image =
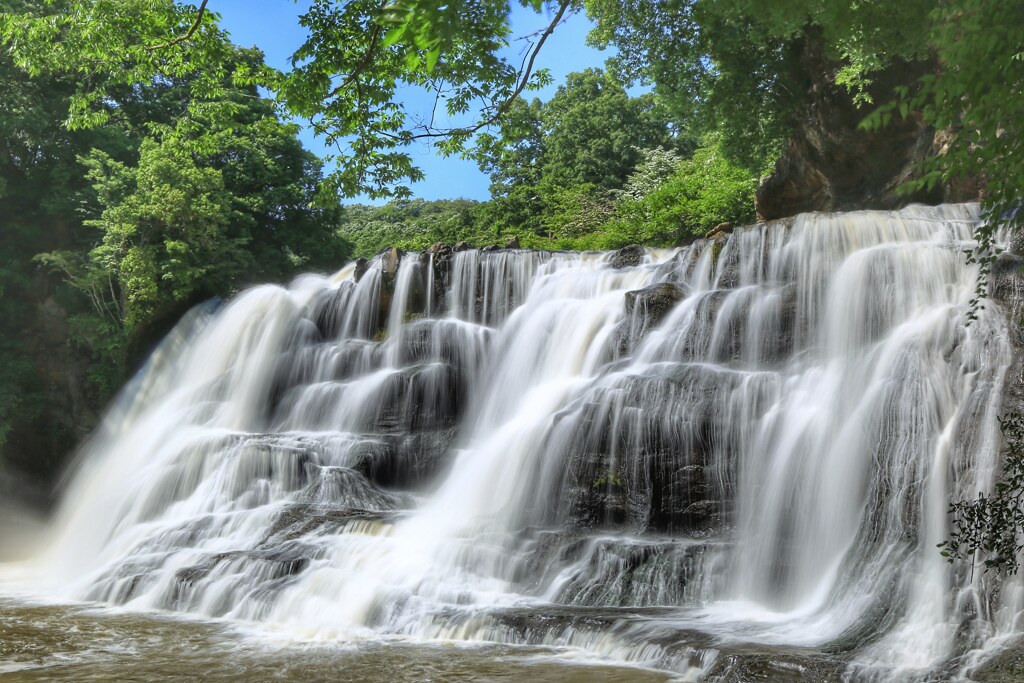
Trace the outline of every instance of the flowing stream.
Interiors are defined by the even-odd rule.
[[[150,630],[150,647],[169,629],[204,645],[210,670],[258,677],[258,657],[295,667],[297,681],[347,662],[367,678],[459,677],[459,665],[480,678],[627,680],[941,680],[965,678],[1018,632],[1024,599],[1021,582],[946,563],[934,546],[948,535],[947,504],[991,489],[998,466],[1003,385],[1014,354],[1004,313],[990,304],[967,326],[978,271],[963,257],[978,221],[976,205],[948,205],[896,211],[805,215],[674,250],[556,253],[513,250],[382,254],[364,267],[247,290],[225,305],[199,307],[183,320],[121,396],[85,447],[43,549],[24,562],[0,566],[0,589],[18,597],[0,605],[0,624],[58,624],[96,612],[93,627],[104,634]],[[249,665],[223,669],[224,630],[241,636]],[[268,654],[258,644],[307,648],[314,654]]]

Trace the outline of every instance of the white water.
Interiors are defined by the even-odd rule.
[[[946,536],[948,502],[989,490],[997,464],[1002,383],[1012,355],[1004,317],[993,305],[965,325],[977,272],[963,262],[978,216],[974,205],[799,217],[737,231],[724,246],[701,242],[677,251],[649,251],[641,265],[614,270],[607,254],[458,253],[444,273],[438,259],[406,255],[390,285],[379,261],[355,284],[351,267],[334,278],[304,277],[286,289],[267,285],[243,293],[219,312],[197,311],[166,341],[90,442],[55,525],[55,537],[39,564],[51,595],[254,621],[289,638],[343,640],[390,636],[552,645],[595,657],[672,670],[689,679],[718,675],[729,648],[743,642],[780,649],[827,647],[847,679],[884,680],[963,676],[1018,628],[1023,595],[1018,581],[996,587],[992,576],[944,563],[934,546]],[[680,302],[663,311],[642,296],[627,315],[626,292],[668,282]],[[447,305],[434,298],[436,278],[447,282]]]

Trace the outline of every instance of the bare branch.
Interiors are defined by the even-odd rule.
[[[147,52],[152,52],[170,47],[190,40],[199,28],[206,10],[208,0],[202,0],[195,20],[186,33],[179,36],[164,43],[158,44],[147,48]]]
[[[371,63],[382,31],[382,27],[378,23],[375,27],[371,36],[371,41],[363,58],[353,71],[349,74],[341,84],[328,93],[327,97],[329,98],[337,95],[358,79],[360,75]]]
[[[525,67],[521,70],[517,86],[510,96],[495,107],[491,115],[472,126],[435,131],[429,130],[413,135],[406,135],[383,132],[384,137],[405,142],[410,142],[414,140],[472,134],[496,122],[512,105],[521,95],[527,86],[534,67],[537,55],[555,28],[563,22],[566,13],[573,4],[574,0],[562,0],[554,17],[535,44],[529,54],[529,59],[525,61]]]

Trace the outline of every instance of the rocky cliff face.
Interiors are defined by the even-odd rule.
[[[772,220],[810,211],[837,211],[871,209],[894,209],[913,202],[932,204],[978,200],[980,189],[978,182],[959,181],[954,185],[909,193],[901,193],[897,188],[918,175],[920,163],[932,155],[942,154],[951,131],[936,131],[923,123],[918,115],[896,120],[880,130],[868,131],[859,128],[859,124],[871,111],[872,105],[856,107],[848,90],[834,83],[837,64],[826,59],[813,41],[809,41],[802,52],[801,67],[806,76],[807,97],[797,116],[793,134],[787,142],[772,174],[763,181],[756,194],[756,209],[759,220]],[[897,63],[875,77],[869,91],[874,102],[888,102],[895,86],[913,83],[935,65],[929,63]]]

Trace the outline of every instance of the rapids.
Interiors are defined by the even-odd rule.
[[[963,679],[1018,633],[1024,600],[1021,582],[946,563],[934,546],[948,535],[948,502],[990,490],[998,467],[1004,381],[1015,356],[1005,314],[992,304],[966,325],[978,271],[964,259],[979,218],[975,204],[803,216],[673,250],[561,253],[512,250],[381,254],[366,267],[249,289],[225,305],[197,307],[162,343],[83,449],[45,549],[28,562],[6,567],[4,585],[58,602],[83,601],[222,619],[296,642],[419,644],[458,641],[576,653],[584,660],[669,672],[684,680],[806,679],[870,681]]]

